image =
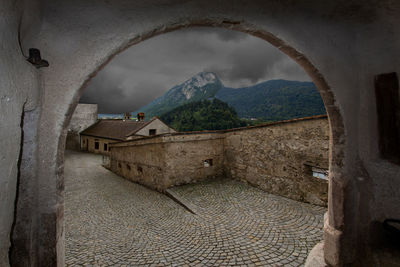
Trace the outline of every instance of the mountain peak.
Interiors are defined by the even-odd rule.
[[[189,102],[197,101],[211,98],[215,97],[216,93],[224,86],[215,73],[209,72],[200,72],[191,78],[187,80],[181,84],[177,85],[170,89],[167,93],[153,101],[136,112],[140,111],[147,113],[149,117],[157,115],[161,115],[166,112],[176,107]]]
[[[209,72],[200,72],[182,84],[184,87],[187,86],[196,87],[200,88],[203,87],[208,84],[213,83],[220,83],[220,81],[216,75],[215,73]]]

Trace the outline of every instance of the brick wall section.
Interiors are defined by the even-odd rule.
[[[208,178],[225,176],[247,182],[268,192],[301,201],[321,205],[327,205],[327,181],[312,176],[310,165],[328,169],[329,135],[329,128],[327,116],[312,117],[257,126],[223,131],[195,132],[170,134],[111,144],[110,167],[112,171],[128,179],[160,191],[176,185],[200,181]],[[212,159],[212,166],[204,161]]]

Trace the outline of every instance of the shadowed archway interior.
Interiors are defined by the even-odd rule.
[[[400,71],[399,61],[393,59],[400,58],[397,46],[400,34],[398,29],[400,5],[391,1],[335,1],[328,4],[315,0],[305,2],[256,0],[251,2],[235,1],[124,1],[88,0],[84,2],[59,0],[47,1],[32,0],[13,4],[11,0],[5,0],[6,17],[0,19],[5,31],[1,31],[6,49],[0,52],[6,74],[0,83],[4,89],[0,115],[6,126],[2,128],[6,146],[10,151],[10,159],[3,157],[0,163],[6,167],[6,177],[0,182],[11,186],[9,190],[0,187],[1,193],[5,195],[5,203],[1,208],[7,215],[0,231],[1,245],[0,262],[7,262],[11,225],[14,218],[13,250],[16,258],[31,266],[51,266],[64,264],[64,182],[63,171],[65,138],[70,118],[86,85],[113,57],[131,46],[160,34],[194,26],[219,27],[250,34],[270,43],[302,66],[319,90],[328,114],[330,127],[329,202],[324,228],[324,258],[329,265],[338,266],[357,263],[364,267],[376,260],[373,253],[376,247],[383,247],[384,230],[380,226],[385,219],[398,217],[398,207],[394,203],[399,203],[398,166],[382,157],[379,151],[379,135],[376,97],[374,89],[374,77],[380,74]],[[22,57],[18,48],[18,32],[20,28],[21,45],[24,52],[34,47],[40,50],[42,58],[49,62],[49,67],[37,69]],[[15,201],[15,187],[19,188],[18,197]],[[21,166],[16,165],[19,150]]]

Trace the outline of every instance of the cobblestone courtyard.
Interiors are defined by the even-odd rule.
[[[65,218],[66,240],[66,266],[302,266],[308,253],[322,238],[322,220],[325,209],[269,194],[240,182],[224,179],[177,187],[172,190],[180,199],[194,210],[196,214],[191,213],[170,198],[164,195],[123,179],[100,166],[102,156],[67,151],[65,158]]]

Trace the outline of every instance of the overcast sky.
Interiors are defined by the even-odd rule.
[[[216,28],[189,28],[154,37],[131,47],[116,57],[100,72],[91,81],[81,97],[80,103],[99,103],[99,113],[121,113],[127,111],[134,111],[162,95],[172,87],[183,82],[202,71],[211,71],[216,73],[225,86],[235,88],[252,85],[272,79],[283,79],[305,81],[310,81],[309,77],[293,60],[265,41],[240,32]]]

